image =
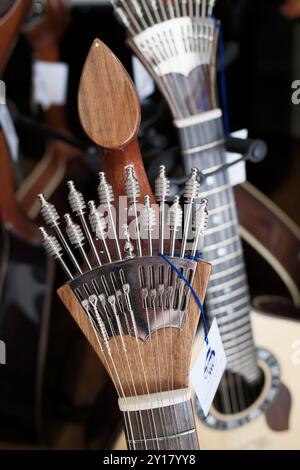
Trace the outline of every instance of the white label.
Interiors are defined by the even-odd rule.
[[[33,65],[33,98],[34,102],[42,106],[42,108],[46,110],[53,105],[63,105],[66,103],[68,79],[68,71],[69,73],[68,64],[60,62],[56,63],[40,61],[35,61]]]
[[[9,111],[7,105],[3,104],[0,104],[0,123],[4,133],[7,144],[8,145],[12,160],[16,163],[18,161],[19,151],[19,139],[17,135],[15,127]]]
[[[224,372],[227,362],[216,319],[214,319],[212,326],[208,334],[208,344],[205,342],[203,347],[190,373],[190,379],[193,385],[196,394],[198,398],[204,414],[207,416]]]
[[[132,60],[133,68],[134,80],[139,98],[142,102],[146,98],[154,93],[155,89],[155,83],[151,76],[141,62],[137,57],[133,56]]]
[[[243,161],[235,165],[234,165],[228,169],[229,180],[231,185],[234,187],[245,182],[247,178],[246,173],[246,165],[245,161]],[[248,129],[244,129],[233,133],[230,136],[242,139],[248,139]],[[226,159],[227,163],[231,163],[241,158],[241,154],[231,153],[227,152]]]

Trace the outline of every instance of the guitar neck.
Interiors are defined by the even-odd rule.
[[[250,383],[259,380],[259,370],[256,363],[254,344],[249,314],[251,309],[249,292],[242,245],[239,234],[237,211],[231,184],[227,173],[220,174],[208,177],[202,187],[202,196],[208,198],[210,209],[210,220],[206,236],[206,246],[204,252],[204,258],[213,265],[213,271],[207,295],[207,313],[211,319],[217,318],[228,361],[228,369],[245,377]],[[185,171],[188,173],[192,167],[199,167],[203,172],[212,171],[225,163],[225,151],[222,114],[219,108],[208,112],[175,121],[179,134]]]
[[[190,450],[198,450],[199,446],[196,429],[192,403],[188,391],[184,389],[137,397],[124,398],[119,400],[119,405],[123,415],[127,445],[129,450],[177,450],[181,449]]]

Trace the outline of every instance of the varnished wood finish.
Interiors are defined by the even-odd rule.
[[[278,424],[278,416],[275,431],[274,415],[275,409],[270,411],[274,418],[270,421],[270,416],[264,414],[250,423],[240,428],[226,431],[213,430],[202,424],[197,418],[197,427],[200,438],[200,447],[204,450],[220,449],[233,450],[241,449],[272,450],[285,450],[292,449],[299,450],[300,423],[299,419],[300,413],[299,395],[300,391],[299,372],[300,366],[298,349],[295,347],[299,344],[300,332],[299,322],[283,320],[253,312],[251,317],[257,346],[271,351],[278,360],[281,371],[281,381],[289,396],[286,398],[279,395],[278,400],[281,410],[281,430]]]
[[[140,124],[140,107],[136,92],[129,76],[121,63],[111,51],[97,38],[91,48],[82,73],[78,98],[78,106],[81,123],[88,135],[95,143],[101,147],[116,150],[126,146],[136,138],[138,129]]]
[[[157,364],[159,363],[161,375],[164,379],[162,383],[162,391],[167,391],[167,365],[165,361],[164,350],[165,339],[168,347],[172,341],[174,378],[174,389],[188,388],[189,380],[189,367],[194,339],[199,319],[199,309],[193,297],[191,297],[186,322],[182,330],[175,328],[160,329],[151,335],[152,345],[149,338],[145,341],[139,341],[142,360],[145,366],[147,381],[150,393],[156,393],[157,375]],[[107,355],[102,352],[88,318],[69,286],[65,285],[58,292],[59,296],[90,343],[106,368],[107,368]],[[122,340],[118,335],[115,340],[111,339],[109,343],[119,374],[119,382],[113,370],[107,369],[112,379],[116,386],[120,383],[126,396],[131,396],[131,390],[128,384],[128,369],[123,356],[118,353],[122,350]],[[143,372],[137,358],[137,346],[135,337],[124,336],[124,341],[131,370],[135,371],[135,385],[138,394],[142,395],[144,391],[144,385]],[[198,287],[198,296],[203,302],[210,274],[211,266],[203,262],[199,262],[197,269],[195,282]],[[154,347],[154,354],[152,354],[152,347]],[[156,346],[158,341],[158,350]]]
[[[107,176],[108,181],[112,182],[115,194],[124,194],[124,184],[126,176],[125,167],[129,165],[134,165],[135,173],[140,185],[141,195],[141,201],[145,195],[150,195],[153,203],[155,202],[149,182],[148,178],[147,178],[145,169],[141,155],[140,148],[137,139],[136,139],[123,148],[118,150],[103,150],[101,153],[101,165]]]
[[[0,18],[0,77],[3,73],[3,71],[9,58],[11,50],[12,50],[19,33],[22,24],[32,2],[32,0],[16,0],[13,4],[11,8],[6,12],[4,16]]]
[[[110,50],[97,38],[91,48],[84,67],[80,83],[78,98],[78,106],[81,123],[86,133],[91,140],[101,147],[101,158],[102,168],[106,173],[108,181],[112,184],[116,197],[124,195],[125,167],[130,164],[134,164],[135,172],[141,188],[141,198],[147,194],[154,200],[141,155],[137,137],[140,125],[141,114],[139,101],[133,83],[123,66]]]
[[[241,234],[249,244],[251,244],[273,268],[283,280],[290,292],[293,302],[296,307],[300,307],[300,265],[298,257],[296,255],[300,249],[300,230],[277,206],[258,190],[248,183],[235,188],[235,192],[241,228]],[[249,211],[251,211],[251,215],[249,217]]]

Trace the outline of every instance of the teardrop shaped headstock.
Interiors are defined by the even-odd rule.
[[[78,104],[79,114],[82,126],[90,139],[102,148],[113,150],[120,149],[126,146],[136,138],[140,125],[141,116],[139,103],[134,86],[128,74],[121,63],[108,47],[97,38],[93,43],[88,55],[81,78],[78,99]]]
[[[141,112],[139,100],[132,80],[119,60],[107,46],[97,38],[92,45],[85,63],[80,82],[78,97],[78,109],[82,126],[89,138],[97,145],[101,146],[101,166],[114,190],[116,198],[124,193],[125,172],[124,168],[129,165],[134,165],[136,177],[140,180],[141,198],[148,194],[154,200],[141,155],[137,137],[141,119]]]

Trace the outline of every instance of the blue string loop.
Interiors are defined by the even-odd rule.
[[[208,344],[208,330],[205,316],[204,309],[202,303],[193,287],[190,283],[175,265],[163,254],[159,253],[159,256],[165,260],[185,283],[189,288],[195,299],[197,304],[199,307],[203,321],[205,340],[206,344]]]

